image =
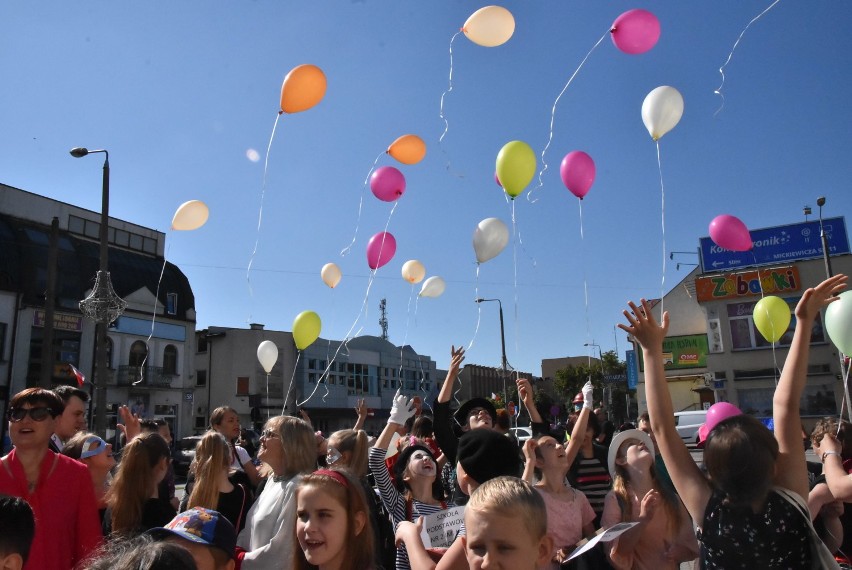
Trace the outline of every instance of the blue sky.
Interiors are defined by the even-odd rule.
[[[387,297],[390,341],[408,343],[446,368],[451,344],[471,344],[467,362],[500,366],[500,344],[496,305],[483,304],[478,334],[477,278],[471,237],[479,220],[497,216],[512,227],[512,209],[493,180],[496,154],[507,141],[524,140],[539,154],[547,142],[552,103],[582,59],[620,13],[636,7],[653,11],[663,27],[658,45],[638,57],[621,53],[607,37],[587,60],[558,105],[543,187],[515,200],[515,218],[520,238],[479,268],[478,295],[504,301],[508,360],[518,369],[540,374],[540,359],[587,354],[590,342],[624,353],[627,339],[613,328],[627,299],[659,296],[662,273],[661,191],[656,148],[640,118],[641,101],[658,85],[674,85],[686,100],[682,121],[660,141],[665,197],[665,251],[694,251],[713,217],[727,212],[756,228],[802,221],[802,206],[826,195],[825,216],[844,216],[852,210],[850,79],[850,4],[838,1],[780,2],[747,31],[726,68],[725,105],[716,94],[722,66],[742,29],[771,1],[668,2],[510,0],[502,4],[516,17],[516,32],[505,45],[486,49],[459,35],[453,43],[453,89],[443,104],[450,128],[440,146],[439,100],[448,85],[450,38],[481,4],[472,2],[373,1],[113,2],[6,1],[0,10],[0,182],[99,211],[101,159],[69,157],[70,147],[108,148],[111,156],[111,215],[167,232],[167,258],[184,269],[195,292],[199,328],[264,323],[268,329],[290,330],[295,315],[310,309],[322,316],[324,338],[342,339],[350,330],[379,335],[378,300]],[[392,205],[376,200],[362,184],[377,155],[406,132],[422,136],[429,150],[421,163],[406,167],[383,155],[377,164],[400,167],[408,186],[387,228],[397,238],[397,256],[377,272],[362,315],[369,274],[364,251],[369,237],[385,228]],[[278,108],[281,83],[288,70],[304,62],[320,66],[328,78],[328,93],[318,107],[281,118],[272,144],[260,235],[257,231],[264,156]],[[583,240],[578,201],[563,187],[557,171],[562,157],[571,150],[585,150],[597,163],[597,179],[582,205]],[[407,259],[421,259],[428,273],[446,279],[447,291],[439,299],[417,299],[399,272]],[[212,210],[209,222],[198,231],[181,233],[168,230],[176,206],[190,199],[204,200]],[[680,256],[666,265],[666,290],[680,281],[694,256]],[[344,278],[334,291],[322,284],[320,270],[328,261],[340,265]],[[249,291],[245,270],[258,238]],[[358,224],[357,240],[349,255],[341,257]],[[250,148],[261,154],[257,163],[246,157]]]

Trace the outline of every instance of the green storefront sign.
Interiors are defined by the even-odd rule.
[[[664,365],[666,370],[699,368],[706,367],[706,362],[708,351],[708,343],[706,334],[668,337],[663,341],[663,353]],[[640,350],[640,367],[644,372],[644,364]]]

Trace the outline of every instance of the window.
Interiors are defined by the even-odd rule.
[[[121,246],[125,247],[129,247],[129,232],[122,230],[116,230],[115,233],[114,240],[115,244]]]
[[[236,396],[247,396],[249,393],[249,377],[238,377],[236,383]]]
[[[197,344],[196,353],[206,353],[208,349],[208,344],[207,337],[203,334],[197,336]]]
[[[727,306],[733,350],[745,350],[771,347],[772,343],[766,340],[757,329],[753,319],[753,312],[756,302],[733,303]],[[811,337],[811,342],[818,343],[826,342],[820,314],[814,322]],[[796,320],[794,315],[787,330],[777,343],[780,346],[789,346],[792,340]],[[788,298],[784,301],[791,307],[791,314],[799,298]]]
[[[163,374],[178,375],[177,359],[178,355],[177,348],[173,345],[170,344],[165,347],[163,354]]]
[[[207,426],[206,417],[204,416],[195,416],[194,421],[194,428],[202,430],[206,428]]]
[[[207,385],[207,370],[198,370],[196,373],[196,384],[194,384],[198,387],[203,387]]]
[[[135,341],[131,346],[128,362],[129,366],[136,367],[141,367],[146,358],[148,353],[148,349],[145,343],[141,341]]]
[[[315,359],[309,359],[308,362],[308,368],[312,370],[317,369],[317,360]]]
[[[172,315],[177,315],[177,305],[178,295],[175,293],[167,293],[166,313]]]
[[[317,381],[317,374],[314,372],[310,372],[308,375],[308,381],[314,385]]]

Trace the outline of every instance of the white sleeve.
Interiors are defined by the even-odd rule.
[[[247,452],[243,447],[239,446],[235,446],[237,456],[239,463],[241,467],[247,463],[251,462],[251,458]]]

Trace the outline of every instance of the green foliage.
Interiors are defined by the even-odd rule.
[[[601,359],[593,358],[590,366],[586,363],[575,366],[570,366],[556,371],[556,377],[554,381],[554,390],[559,400],[564,403],[566,408],[570,407],[572,400],[581,390],[586,381],[591,378],[595,393],[595,405],[600,405],[604,386],[603,378],[604,374],[626,374],[626,363],[619,360],[615,351],[602,352]],[[612,410],[617,419],[626,418],[625,401],[625,395],[627,394],[626,383],[611,384],[613,389],[612,402]]]

